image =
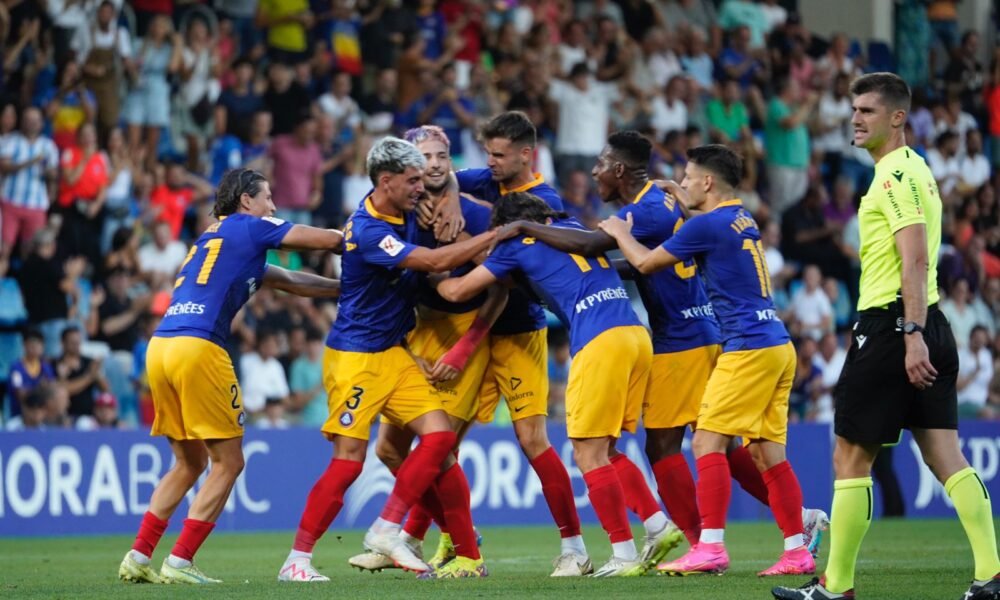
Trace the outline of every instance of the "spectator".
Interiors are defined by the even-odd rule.
[[[636,54],[632,70],[631,81],[632,85],[639,89],[664,89],[673,78],[683,73],[683,67],[674,49],[674,41],[671,35],[664,29],[658,26],[653,26],[647,31],[642,39],[641,52]]]
[[[735,79],[726,79],[722,84],[722,93],[720,98],[713,98],[706,104],[706,114],[709,127],[709,139],[715,143],[728,144],[749,139],[751,135],[749,116],[745,105],[742,99],[742,90]]]
[[[255,423],[255,427],[262,429],[287,429],[290,425],[289,421],[285,418],[285,405],[286,399],[274,397],[267,397],[263,411],[259,418]]]
[[[845,74],[852,80],[862,73],[853,59],[849,55],[850,41],[845,33],[835,33],[832,38],[826,54],[816,63],[819,77],[819,85],[823,88],[827,88],[831,85],[838,74]]]
[[[972,304],[969,282],[964,278],[957,278],[952,283],[948,291],[948,297],[940,301],[940,308],[947,318],[952,328],[957,345],[960,350],[965,349],[971,337],[972,331],[979,324],[980,316]]]
[[[591,188],[591,180],[589,174],[583,171],[572,171],[564,186],[562,194],[566,213],[575,218],[588,228],[595,229],[601,217],[601,200]]]
[[[572,19],[564,25],[560,44],[557,49],[558,57],[558,75],[563,77],[567,76],[574,65],[582,62],[586,62],[590,59],[591,51],[590,45],[591,41],[588,35],[587,24],[581,19]]]
[[[16,279],[8,274],[10,263],[8,259],[0,254],[0,406],[7,395],[8,377],[12,365],[23,354],[23,343],[21,331],[28,317],[20,287]]]
[[[617,22],[607,17],[599,17],[597,21],[597,36],[594,51],[594,56],[597,67],[595,73],[597,80],[604,82],[616,81],[626,75],[631,64],[630,53],[631,43],[626,36]],[[572,72],[569,79],[573,78]]]
[[[801,200],[808,187],[809,145],[809,135],[805,123],[818,100],[816,92],[809,92],[804,101],[800,103],[802,93],[794,79],[786,77],[778,83],[777,92],[768,105],[765,126],[765,142],[770,205],[774,215],[779,218],[789,208]]]
[[[44,108],[47,120],[52,129],[52,138],[58,148],[63,150],[73,145],[76,141],[78,131],[84,123],[93,122],[96,112],[96,102],[94,94],[86,88],[77,63],[71,59],[61,67],[58,87],[51,89],[40,98],[40,103]]]
[[[818,77],[814,62],[810,56],[806,53],[805,41],[797,37],[792,37],[791,44],[787,58],[787,66],[789,77],[795,80],[801,89],[806,90],[817,88]],[[784,55],[781,55],[781,63],[784,63],[786,59]]]
[[[307,91],[294,78],[294,72],[289,66],[279,63],[274,63],[269,67],[268,76],[268,88],[263,97],[264,107],[271,113],[273,124],[270,133],[276,136],[291,133],[303,115],[309,112],[312,101]]]
[[[945,130],[938,135],[934,147],[928,150],[927,163],[939,187],[944,200],[951,196],[962,176],[961,171],[961,161],[958,155],[959,139],[958,135],[950,130]]]
[[[131,36],[127,28],[117,23],[115,3],[109,0],[105,0],[100,3],[94,22],[87,27],[78,29],[73,44],[77,61],[81,65],[84,82],[94,95],[97,111],[97,125],[100,138],[103,144],[107,142],[110,131],[118,125],[121,104],[120,91],[124,74],[135,69],[132,59],[132,43]]]
[[[455,65],[451,63],[442,67],[439,78],[434,86],[434,90],[414,103],[408,113],[416,118],[410,122],[414,124],[432,124],[442,128],[451,143],[451,153],[456,166],[462,166],[464,152],[463,141],[464,133],[475,125],[475,105],[457,86]]]
[[[771,27],[767,18],[759,3],[749,0],[725,0],[722,4],[718,18],[719,26],[727,30],[745,26],[749,33],[749,47],[755,49],[764,47],[764,37]]]
[[[188,253],[187,245],[183,242],[172,238],[169,224],[159,220],[153,225],[152,240],[140,248],[138,254],[139,268],[153,290],[169,289]]]
[[[285,372],[277,358],[278,350],[278,337],[274,331],[264,330],[258,332],[256,351],[245,354],[240,359],[240,371],[242,375],[242,390],[244,407],[248,415],[255,417],[262,414],[269,399],[283,404],[288,401],[290,392]]]
[[[854,197],[854,183],[849,177],[838,176],[834,183],[832,200],[823,208],[825,220],[829,223],[842,230],[857,212]]]
[[[823,282],[823,290],[832,307],[834,328],[838,332],[842,332],[850,329],[854,321],[854,304],[849,296],[845,284],[832,277],[826,277]]]
[[[967,132],[978,129],[978,124],[973,116],[963,110],[960,99],[956,96],[950,96],[944,108],[936,114],[935,130],[939,134],[946,130],[952,130],[958,137],[958,149],[957,153],[960,158],[965,155]]]
[[[962,110],[981,121],[985,118],[986,114],[984,108],[983,95],[985,80],[985,74],[982,64],[978,61],[979,51],[979,34],[973,30],[969,30],[962,35],[961,44],[952,55],[951,61],[946,68],[943,76],[946,94],[955,96],[960,99]]]
[[[273,119],[271,113],[267,110],[261,110],[254,114],[251,123],[249,140],[241,146],[241,154],[246,167],[265,172],[270,168],[267,156],[272,142],[271,134],[273,126]]]
[[[688,126],[688,109],[684,100],[687,96],[688,78],[684,75],[678,75],[671,78],[664,91],[663,96],[656,96],[652,101],[652,112],[650,120],[657,139],[662,139],[669,131],[685,131]]]
[[[41,383],[35,391],[46,398],[46,410],[45,425],[51,429],[72,429],[76,427],[76,419],[69,414],[70,399],[66,387],[60,382],[54,380]]]
[[[137,68],[130,73],[130,86],[122,111],[122,118],[128,125],[129,147],[135,152],[140,152],[147,169],[151,169],[157,158],[161,128],[169,126],[171,113],[170,97],[171,93],[168,77],[176,73],[182,66],[184,38],[173,31],[170,17],[161,14],[153,17],[149,30],[137,54],[136,62]]]
[[[21,243],[22,256],[26,252],[28,242],[46,225],[46,212],[49,207],[50,194],[49,187],[55,180],[59,163],[59,153],[53,141],[42,134],[43,123],[41,111],[33,107],[24,110],[22,114],[22,132],[10,134],[0,149],[0,172],[3,176],[2,185],[2,231],[3,255],[10,256],[16,244]]]
[[[814,338],[804,337],[798,342],[796,368],[789,399],[789,422],[795,423],[813,419],[816,412],[816,403],[823,390],[821,369],[814,362],[817,351],[817,342]]]
[[[29,394],[43,382],[55,380],[56,376],[51,364],[44,358],[45,345],[41,331],[30,329],[24,333],[24,353],[22,357],[14,362],[9,373],[9,397],[6,414],[9,418],[21,414],[22,405]]]
[[[705,35],[701,30],[694,29],[687,31],[687,42],[684,54],[680,59],[683,70],[691,77],[693,83],[697,84],[697,90],[703,94],[711,92],[714,84],[714,62],[707,49]]]
[[[43,430],[47,428],[45,423],[48,413],[47,400],[47,396],[39,390],[33,390],[26,395],[21,406],[23,410],[20,414],[11,417],[6,423],[5,430],[11,432],[15,431],[34,430]]]
[[[762,82],[767,79],[767,72],[766,65],[752,54],[750,47],[750,29],[744,26],[739,26],[729,34],[729,43],[719,56],[719,65],[724,76],[729,79],[733,79],[739,82],[742,89],[747,90],[752,84]]]
[[[817,341],[826,333],[833,331],[833,312],[831,303],[822,286],[822,274],[816,265],[807,265],[803,272],[803,284],[793,296],[791,306],[793,316],[792,331],[798,335],[811,338]]]
[[[354,130],[326,115],[321,115],[318,120],[317,140],[323,161],[322,166],[323,180],[322,187],[323,198],[319,208],[314,213],[314,217],[329,227],[340,227],[346,215],[343,202],[344,198],[344,180],[348,173],[348,168],[354,158],[357,141]]]
[[[781,232],[780,227],[775,221],[768,221],[763,229],[762,241],[765,248],[765,259],[769,269],[769,273],[772,281],[772,288],[776,290],[784,288],[796,273],[796,269],[786,262],[780,250],[781,242]]]
[[[165,164],[165,174],[163,182],[151,191],[149,203],[153,221],[163,221],[170,225],[171,234],[173,239],[179,239],[186,211],[193,205],[203,202],[214,195],[214,188],[207,182],[191,173],[187,172],[182,164],[178,162],[170,161]]]
[[[325,421],[329,412],[322,372],[323,368],[324,336],[318,330],[310,329],[307,333],[306,352],[293,361],[289,370],[290,395],[290,406],[299,413],[300,425],[307,427],[320,427]]]
[[[549,96],[558,106],[559,119],[555,147],[558,177],[560,181],[566,181],[573,170],[590,171],[606,142],[607,132],[604,127],[581,127],[583,123],[603,124],[609,121],[611,104],[619,99],[618,90],[614,85],[597,81],[592,78],[586,63],[579,63],[571,69],[569,82],[553,80],[548,89]]]
[[[72,325],[63,330],[61,339],[63,353],[55,362],[55,371],[60,382],[64,385],[69,396],[69,414],[74,417],[89,416],[94,415],[95,399],[98,392],[104,393],[108,392],[108,384],[102,373],[103,361],[89,358],[82,354],[82,333],[78,327]]]
[[[120,429],[124,428],[124,423],[119,419],[117,398],[110,392],[102,392],[97,394],[94,400],[94,404],[93,415],[85,415],[77,417],[76,424],[76,428],[82,430],[116,429]]]
[[[821,154],[826,172],[825,182],[833,182],[840,173],[843,156],[851,148],[851,119],[853,112],[849,91],[850,78],[845,74],[841,73],[835,76],[832,87],[827,89],[819,101],[816,128],[817,135],[813,144],[813,151]]]
[[[254,64],[248,57],[241,57],[234,62],[233,67],[234,79],[232,85],[221,93],[215,108],[215,131],[217,135],[226,134],[238,138],[241,142],[246,143],[250,137],[252,119],[256,113],[264,108],[263,100],[260,94],[255,90],[255,69]]]
[[[136,295],[130,292],[130,280],[126,270],[120,268],[112,270],[108,275],[106,282],[106,298],[98,308],[100,319],[99,338],[111,348],[113,358],[117,361],[123,373],[132,373],[132,353],[138,339],[137,322],[150,305],[152,297],[147,293]]]
[[[310,224],[312,219],[311,214],[321,203],[323,190],[323,160],[319,146],[316,142],[316,129],[315,120],[307,114],[296,126],[293,134],[277,136],[269,149],[269,158],[273,161],[272,178],[278,217],[295,223]]]
[[[824,274],[843,280],[848,279],[849,264],[847,258],[841,251],[838,239],[842,231],[841,225],[827,221],[823,211],[825,190],[822,186],[809,186],[804,198],[787,212],[782,222],[782,250],[786,259],[796,261],[802,264],[816,264]]]
[[[108,166],[108,177],[109,183],[105,191],[105,216],[100,241],[101,253],[106,254],[110,249],[113,235],[119,228],[131,226],[134,219],[133,212],[134,201],[133,186],[136,176],[141,176],[136,160],[125,144],[125,139],[121,128],[115,127],[110,132],[107,139],[107,149],[105,154]]]
[[[986,109],[988,114],[989,128],[991,143],[992,164],[995,169],[1000,168],[1000,46],[994,50],[991,83],[991,87],[988,89],[986,97]]]
[[[46,355],[50,357],[58,356],[61,352],[60,345],[60,336],[67,323],[70,307],[68,299],[71,295],[79,295],[79,279],[87,265],[86,260],[80,257],[74,257],[62,262],[56,256],[56,235],[51,229],[43,229],[35,234],[32,251],[24,263],[18,274],[18,280],[24,295],[29,323],[40,329],[44,337]]]
[[[63,219],[59,237],[59,246],[61,254],[70,256],[83,255],[92,266],[100,263],[100,244],[105,214],[106,191],[110,182],[108,160],[105,154],[99,150],[96,127],[87,122],[79,129],[77,145],[64,151],[61,162],[62,170],[58,202]]]
[[[267,49],[269,58],[276,63],[287,65],[294,65],[308,61],[308,40],[309,32],[315,24],[315,17],[311,11],[308,0],[259,0],[256,25],[267,30]]]
[[[396,113],[397,73],[394,68],[384,68],[379,71],[376,77],[373,92],[362,99],[360,106],[364,113],[364,128],[367,133],[376,138],[386,135],[391,132]]]
[[[833,423],[834,407],[832,395],[833,390],[840,376],[846,357],[846,351],[840,347],[837,337],[834,333],[828,332],[819,341],[819,351],[812,360],[821,372],[819,388],[819,394],[816,401],[816,408],[813,421],[823,423]]]
[[[571,359],[569,348],[569,340],[566,330],[562,327],[549,329],[549,343],[548,374],[550,383],[548,404],[550,418],[559,421],[565,420],[565,396]]]
[[[966,137],[966,149],[965,156],[959,161],[959,181],[957,187],[958,192],[963,195],[971,195],[989,181],[992,171],[989,161],[982,153],[983,147],[982,135],[979,130],[970,130]]]
[[[317,35],[316,54],[321,60],[324,72],[344,73],[351,78],[361,78],[364,67],[361,50],[361,31],[363,27],[379,17],[377,13],[371,13],[363,20],[355,7],[355,3],[348,0],[332,0],[330,16],[322,26],[322,31]]]
[[[203,172],[200,158],[203,150],[208,147],[206,141],[212,129],[214,112],[213,108],[220,95],[220,85],[217,79],[219,59],[217,55],[218,47],[214,43],[208,26],[202,18],[192,18],[185,33],[186,41],[179,70],[180,86],[178,93],[178,100],[175,104],[177,118],[174,125],[186,140],[187,162],[189,170],[196,172]]]
[[[352,81],[350,75],[344,71],[334,75],[330,91],[318,98],[317,105],[322,113],[332,118],[339,127],[349,128],[355,133],[360,132],[362,117],[361,109],[355,100],[351,97],[352,89]]]
[[[981,325],[975,325],[969,335],[968,344],[959,350],[959,372],[956,386],[958,391],[958,409],[960,418],[996,418],[997,412],[994,407],[988,404],[989,386],[994,374],[993,357],[988,347],[989,337],[987,329]]]

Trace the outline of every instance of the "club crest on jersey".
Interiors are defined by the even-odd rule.
[[[339,418],[339,422],[341,426],[345,427],[351,427],[354,423],[354,418],[353,414],[349,411],[344,411]]]
[[[391,235],[386,235],[380,242],[378,246],[390,256],[395,257],[404,249],[404,244]]]

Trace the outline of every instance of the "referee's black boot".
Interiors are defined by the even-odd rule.
[[[830,592],[824,587],[825,579],[822,582],[820,578],[814,578],[806,584],[798,588],[778,587],[773,588],[771,593],[776,600],[852,600],[856,598],[853,589],[840,593]]]
[[[985,582],[974,581],[961,600],[1000,600],[1000,573],[993,578]]]

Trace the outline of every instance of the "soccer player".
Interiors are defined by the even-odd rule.
[[[437,291],[446,299],[458,303],[474,296],[499,280],[515,273],[525,276],[570,329],[572,361],[566,393],[567,432],[573,444],[576,463],[583,474],[594,509],[613,545],[613,557],[594,573],[595,577],[642,575],[647,569],[635,547],[626,512],[626,499],[617,468],[609,460],[609,453],[622,430],[634,432],[646,393],[652,361],[652,346],[648,335],[631,308],[627,294],[618,275],[603,255],[589,259],[561,252],[530,237],[519,236],[500,243],[483,264],[464,276],[439,282]],[[495,204],[492,223],[501,226],[518,219],[542,223],[561,216],[531,193],[517,192],[507,194]],[[682,534],[657,507],[655,516],[647,520],[647,543],[671,549],[683,540]],[[629,500],[642,505],[657,505],[648,487],[628,490],[643,497]],[[580,226],[568,219],[566,225]],[[621,454],[619,460],[629,461]]]
[[[756,223],[735,196],[742,169],[740,157],[722,145],[707,145],[689,150],[684,180],[676,191],[686,206],[705,212],[690,219],[662,244],[651,250],[631,235],[635,218],[630,213],[625,220],[612,216],[599,226],[616,240],[627,260],[641,273],[647,275],[695,259],[705,279],[708,295],[721,328],[723,351],[707,382],[692,443],[698,470],[696,493],[701,519],[700,541],[682,558],[657,566],[667,574],[722,573],[728,568],[729,560],[724,544],[725,519],[731,495],[731,474],[725,452],[734,437],[744,438],[756,463],[765,467],[763,478],[768,490],[769,503],[785,538],[785,551],[780,560],[761,574],[810,573],[815,569],[813,557],[804,543],[801,488],[785,456],[789,393],[794,376],[795,353],[786,330],[775,311],[770,292],[770,282]]]
[[[972,547],[975,565],[974,580],[963,598],[970,600],[994,600],[1000,597],[1000,571],[990,497],[981,479],[961,454],[957,432],[957,390],[958,360],[955,342],[947,319],[938,308],[937,259],[941,240],[942,204],[935,180],[923,159],[905,143],[904,128],[911,101],[909,86],[893,73],[871,73],[852,82],[854,144],[867,150],[876,163],[874,179],[859,209],[862,267],[858,308],[860,315],[846,362],[834,391],[835,405],[834,493],[831,532],[831,552],[825,575],[797,589],[779,587],[771,591],[776,599],[820,600],[854,598],[856,558],[872,517],[872,467],[881,445],[898,443],[902,428],[910,429],[924,460],[951,498]]]
[[[416,326],[407,338],[407,345],[418,361],[426,365],[427,376],[434,382],[453,430],[461,437],[477,413],[479,392],[489,359],[488,344],[481,343],[506,302],[506,291],[500,286],[494,286],[485,294],[464,303],[451,303],[442,299],[422,276],[419,280]],[[454,544],[446,525],[438,493],[433,488],[427,502],[422,501],[411,510],[400,535],[418,557],[423,555],[422,542],[433,517],[443,529],[438,552],[428,563],[438,577],[447,577],[459,572],[472,570],[473,563],[480,558],[476,545]],[[446,200],[446,189],[451,171],[450,142],[441,127],[430,125],[408,130],[403,138],[415,145],[427,162],[424,177],[425,196],[420,203],[428,203],[427,212],[433,212],[439,203]],[[395,474],[409,452],[414,436],[411,431],[396,426],[383,417],[379,427],[375,454]],[[489,230],[490,209],[463,196],[460,200],[467,233],[478,234]],[[349,558],[350,565],[363,569],[376,571],[396,566],[389,557],[379,553],[366,552]],[[434,248],[439,244],[431,231],[422,229],[418,235],[419,245]],[[452,272],[461,275],[475,265],[471,263]]]
[[[643,424],[646,430],[646,452],[658,484],[658,490],[671,518],[682,530],[693,547],[700,537],[700,519],[696,502],[695,484],[681,450],[686,427],[694,426],[707,381],[721,350],[719,328],[694,261],[689,260],[668,269],[636,278],[641,297],[649,315],[653,336],[654,354],[650,390],[643,406]],[[651,143],[636,131],[621,131],[611,135],[592,172],[598,192],[603,201],[618,204],[618,217],[624,219],[631,213],[634,218],[633,237],[652,250],[671,237],[684,223],[682,206],[648,179],[647,170],[651,154]],[[565,252],[594,256],[617,247],[616,240],[602,230],[588,231],[523,222],[506,225],[499,238],[514,234],[529,235]],[[727,455],[733,477],[750,493],[767,505],[767,488],[747,449],[739,443],[730,444]],[[820,529],[829,523],[826,514],[816,509],[804,509],[807,545],[819,543]],[[646,486],[645,479],[632,473],[619,472],[628,498],[630,486]],[[638,507],[633,511],[645,519],[653,507]],[[612,462],[617,466],[624,463],[613,457]]]
[[[157,583],[216,583],[220,581],[207,576],[192,562],[195,554],[213,528],[244,465],[242,438],[245,418],[239,384],[225,348],[233,317],[260,285],[304,296],[336,296],[340,282],[305,273],[291,272],[265,263],[267,249],[333,250],[340,248],[343,236],[338,231],[295,225],[273,217],[275,210],[269,185],[262,174],[246,168],[228,172],[219,184],[214,211],[220,222],[210,226],[191,248],[176,281],[171,303],[149,344],[145,361],[156,414],[150,434],[167,436],[177,462],[156,486],[133,546],[121,562],[118,575],[123,581]],[[153,551],[165,531],[170,517],[212,459],[209,475],[195,496],[177,542],[157,574],[150,564]]]
[[[519,444],[541,482],[544,497],[561,535],[561,552],[551,576],[577,576],[591,573],[593,569],[582,536],[570,478],[559,455],[551,446],[546,431],[548,388],[547,355],[547,332],[544,311],[524,290],[514,287],[509,292],[506,308],[490,331],[489,344],[490,361],[480,395],[479,422],[491,422],[501,395],[506,400]],[[479,130],[487,156],[488,169],[469,169],[456,172],[457,185],[449,188],[451,194],[460,191],[494,204],[509,193],[530,191],[557,212],[563,209],[562,199],[541,175],[531,170],[537,140],[535,127],[524,112],[508,111],[493,118]]]
[[[330,415],[322,430],[333,445],[333,458],[309,494],[291,552],[279,572],[279,581],[329,581],[311,565],[312,549],[341,509],[345,492],[361,472],[372,422],[380,413],[395,425],[413,431],[421,440],[399,468],[394,487],[381,514],[366,534],[363,542],[368,549],[389,556],[403,568],[422,573],[429,568],[399,537],[403,517],[434,482],[440,488],[445,512],[468,513],[469,487],[452,454],[457,438],[442,407],[441,395],[432,387],[404,345],[405,336],[413,327],[418,272],[445,271],[458,267],[488,248],[496,236],[491,231],[464,241],[434,249],[417,246],[417,224],[412,212],[423,193],[424,157],[411,143],[389,136],[374,144],[367,157],[367,169],[374,188],[348,221],[344,233],[345,246],[339,314],[328,337],[323,379],[328,392]],[[466,576],[486,575],[481,557]],[[457,518],[455,522],[466,521],[471,532],[471,514]]]

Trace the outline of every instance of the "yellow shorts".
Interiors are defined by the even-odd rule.
[[[543,329],[514,335],[490,335],[489,361],[479,394],[478,420],[483,423],[492,422],[501,395],[505,398],[513,421],[539,415],[547,415],[549,386],[548,377],[548,366],[547,329]]]
[[[726,435],[743,437],[745,442],[762,439],[785,444],[787,434],[788,402],[796,367],[795,347],[790,343],[762,349],[722,353],[709,379],[698,417],[697,428]]]
[[[462,314],[434,313],[441,318],[431,319],[418,317],[415,328],[408,337],[407,343],[412,353],[426,360],[431,367],[457,342],[472,325],[478,311],[472,311]],[[434,386],[439,392],[444,409],[449,415],[467,422],[473,419],[477,413],[480,390],[489,360],[489,343],[487,338],[476,349],[470,358],[464,370],[455,379]]]
[[[585,345],[572,359],[565,399],[568,437],[576,439],[608,437],[619,437],[622,430],[635,432],[648,386],[653,357],[651,340],[645,328],[640,326],[624,326],[610,329],[602,333]]]
[[[721,351],[720,345],[710,345],[677,352],[654,354],[648,394],[643,405],[643,426],[648,429],[665,429],[692,425],[696,422],[700,405],[707,383]]]
[[[243,436],[245,416],[242,405],[242,395],[230,357],[224,349],[209,340],[181,335],[180,337],[153,337],[149,343],[146,356],[146,368],[155,414],[150,435],[161,435],[178,440],[230,439]]]
[[[380,413],[392,424],[401,428],[418,417],[435,410],[442,410],[440,395],[427,381],[415,362],[402,346],[395,346],[384,351],[368,353],[340,351],[326,348],[324,355],[323,381],[328,395],[329,416],[321,429],[328,438],[338,435],[365,440],[369,439],[371,426]]]

